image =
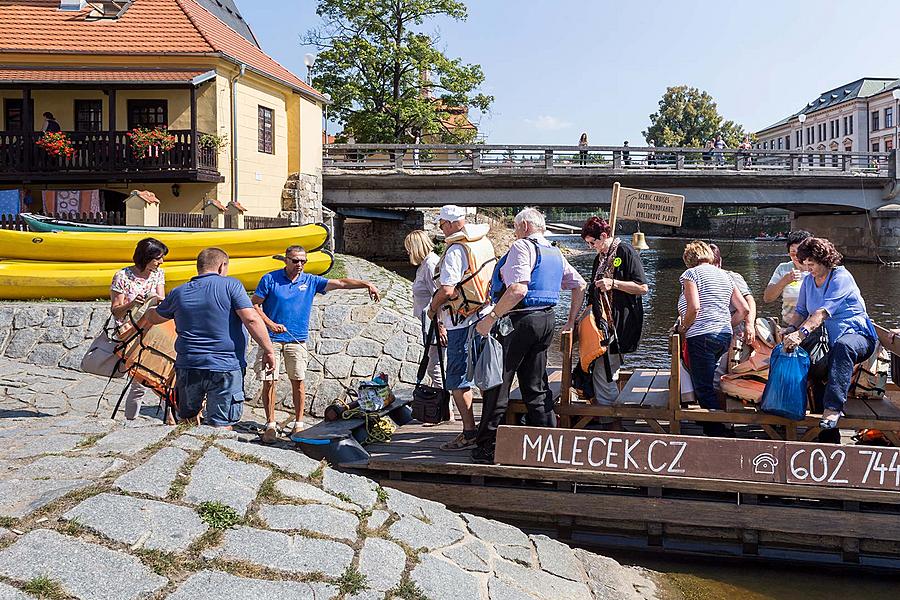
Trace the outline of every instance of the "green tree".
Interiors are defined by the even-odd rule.
[[[302,42],[317,48],[319,53],[312,71],[314,86],[331,95],[333,103],[330,111],[360,143],[409,143],[417,136],[446,143],[472,142],[478,133],[476,128],[454,126],[466,122],[459,114],[459,107],[487,112],[494,97],[476,92],[484,80],[483,70],[476,64],[465,64],[458,58],[450,58],[436,48],[438,40],[423,30],[425,21],[438,15],[464,21],[467,15],[465,3],[455,0],[318,0],[317,13],[323,20],[323,25],[304,34]]]
[[[743,127],[730,120],[725,120],[718,112],[716,103],[708,93],[693,87],[684,86],[668,87],[659,103],[659,110],[650,115],[650,126],[642,133],[647,141],[654,140],[657,146],[676,147],[703,147],[707,141],[721,134],[728,147],[735,148],[740,144],[745,134]]]

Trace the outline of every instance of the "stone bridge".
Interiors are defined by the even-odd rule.
[[[799,212],[817,213],[838,210],[861,211],[877,210],[892,201],[897,192],[897,153],[809,153],[800,151],[742,150],[728,149],[711,153],[695,148],[651,148],[591,146],[401,145],[326,145],[323,176],[324,204],[334,210],[431,207],[449,203],[472,206],[548,205],[555,206],[594,206],[607,203],[614,180],[625,186],[684,194],[688,204],[778,206]]]

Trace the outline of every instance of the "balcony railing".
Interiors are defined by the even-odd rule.
[[[144,158],[136,157],[127,131],[77,132],[65,132],[75,150],[71,157],[52,156],[36,144],[43,132],[0,132],[0,175],[16,175],[87,174],[91,173],[146,174],[172,172],[195,172],[218,176],[217,149],[194,145],[194,140],[200,138],[201,132],[194,133],[189,130],[168,130],[176,138],[174,147],[167,151],[151,147]]]

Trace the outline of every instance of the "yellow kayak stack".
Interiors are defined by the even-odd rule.
[[[0,230],[0,300],[45,299],[90,300],[108,297],[111,280],[116,271],[131,264],[135,246],[142,238],[153,237],[165,243],[169,249],[164,266],[167,291],[181,285],[196,275],[196,256],[204,248],[217,247],[229,254],[229,275],[241,281],[247,290],[253,290],[263,275],[284,265],[271,257],[282,253],[289,245],[300,245],[307,249],[309,262],[305,265],[305,272],[324,275],[333,265],[333,255],[322,248],[329,239],[327,226],[317,224],[293,227],[247,230],[181,232],[60,232],[40,233]]]

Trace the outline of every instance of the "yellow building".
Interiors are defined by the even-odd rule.
[[[124,1],[45,0],[0,2],[0,189],[29,189],[33,210],[40,208],[41,192],[49,190],[99,190],[101,209],[120,210],[122,199],[133,189],[152,190],[161,201],[161,212],[198,212],[212,200],[223,206],[236,199],[248,215],[277,216],[284,211],[300,212],[301,221],[318,218],[308,204],[320,205],[321,188],[323,96],[262,51],[231,0],[138,0]],[[48,124],[43,113],[51,113],[72,145],[71,157],[54,156],[36,144]],[[164,126],[175,141],[171,149],[153,145],[141,152],[128,134],[137,128],[152,129]]]

